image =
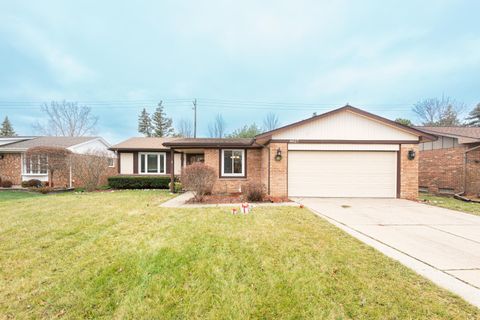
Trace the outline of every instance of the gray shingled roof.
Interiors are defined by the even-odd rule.
[[[56,147],[61,147],[66,148],[80,144],[97,138],[99,137],[65,137],[47,136],[42,137],[38,137],[28,140],[21,141],[7,144],[0,146],[0,151],[8,149],[22,150],[26,150],[33,147],[43,146]]]
[[[117,144],[110,147],[110,149],[115,150],[153,150],[170,149],[164,145],[164,143],[172,141],[178,139],[173,137],[133,137]]]
[[[452,137],[457,137],[460,143],[473,143],[480,142],[480,127],[436,127],[422,126],[418,126],[417,129],[438,135],[444,135]]]
[[[200,147],[205,146],[236,146],[243,147],[258,146],[254,143],[254,139],[250,138],[183,138],[168,142],[163,145],[176,147],[191,146],[196,146]]]

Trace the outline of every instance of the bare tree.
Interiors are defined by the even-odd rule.
[[[193,129],[191,121],[189,121],[185,119],[180,119],[178,123],[178,125],[176,129],[177,133],[178,136],[188,138],[193,137]]]
[[[457,126],[461,124],[458,114],[462,113],[465,108],[465,104],[455,100],[450,97],[443,96],[440,98],[431,98],[420,101],[415,104],[413,108],[413,112],[416,113],[423,125],[428,126]]]
[[[69,168],[71,157],[72,152],[66,148],[54,147],[48,147],[41,146],[28,149],[26,152],[27,161],[35,157],[38,158],[44,157],[47,161],[41,162],[40,166],[45,166],[48,171],[50,187],[54,187],[54,173],[60,171],[65,171]]]
[[[208,126],[209,132],[209,136],[213,138],[223,138],[225,135],[226,128],[226,124],[221,114],[217,114],[212,123]]]
[[[265,117],[263,121],[264,130],[266,131],[270,131],[275,129],[279,127],[279,119],[277,115],[275,113],[271,112],[270,111]]]
[[[47,118],[46,124],[38,122],[34,124],[34,129],[43,135],[62,136],[83,136],[94,133],[98,120],[98,118],[92,115],[90,106],[80,105],[76,102],[69,102],[64,100],[63,102],[53,101],[49,104],[45,103],[41,108],[41,111],[46,114]]]
[[[72,162],[74,170],[75,170],[76,176],[81,177],[82,182],[85,187],[87,191],[94,191],[99,186],[102,179],[104,177],[108,174],[109,167],[112,156],[108,153],[104,151],[96,150],[92,150],[82,154],[74,154],[72,157]]]

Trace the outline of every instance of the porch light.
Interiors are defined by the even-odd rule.
[[[280,161],[282,159],[281,150],[279,147],[276,152],[275,160],[278,161]]]
[[[414,150],[409,150],[408,153],[408,159],[411,160],[415,159],[416,153]]]

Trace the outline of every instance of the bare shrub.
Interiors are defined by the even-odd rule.
[[[27,150],[26,155],[29,159],[34,156],[42,157],[46,157],[47,161],[43,165],[47,168],[49,177],[49,183],[50,187],[54,187],[54,180],[53,182],[54,173],[58,171],[63,171],[69,168],[71,157],[72,152],[66,148],[56,147],[48,147],[41,146],[37,147],[34,147]]]
[[[108,152],[97,150],[93,150],[83,154],[77,154],[73,155],[72,159],[73,167],[77,176],[81,177],[84,186],[87,191],[94,191],[99,187],[102,177],[106,176],[109,169],[109,164],[111,156]]]
[[[1,183],[1,187],[6,188],[10,188],[14,185],[13,184],[10,180],[3,180]]]
[[[201,163],[195,163],[186,167],[182,170],[181,181],[182,184],[185,189],[193,192],[195,197],[196,201],[201,201],[205,195],[211,194],[214,184],[216,180],[216,174],[215,170],[211,167]]]
[[[256,202],[263,201],[266,194],[266,189],[263,183],[252,181],[246,183],[242,185],[242,193],[245,199],[252,202]]]

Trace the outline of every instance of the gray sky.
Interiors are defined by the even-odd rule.
[[[267,112],[275,111],[283,125],[348,103],[389,118],[406,117],[415,120],[411,112],[412,103],[424,98],[449,95],[473,108],[480,100],[480,28],[478,21],[480,2],[474,1],[407,1],[210,1],[2,1],[0,13],[0,117],[8,115],[19,135],[34,134],[31,124],[42,117],[39,108],[42,102],[54,99],[79,101],[91,106],[100,119],[97,133],[113,143],[137,134],[137,114],[146,105],[152,112],[158,100],[163,100],[168,113],[177,123],[181,118],[192,120],[191,100],[198,98],[199,135],[207,135],[209,123],[218,112],[226,119],[228,131],[254,121],[260,124]]]

